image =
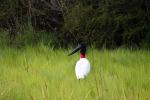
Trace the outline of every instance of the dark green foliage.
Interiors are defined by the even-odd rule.
[[[64,29],[71,33],[65,33],[63,34],[67,36],[69,35],[71,36],[72,34],[77,35],[77,37],[83,38],[84,40],[93,45],[93,43],[96,47],[100,48],[104,47],[109,48],[114,48],[122,46],[129,47],[150,47],[150,43],[149,39],[150,27],[149,29],[150,23],[150,16],[149,12],[150,8],[149,9],[150,5],[146,3],[150,1],[136,0],[100,0],[96,1],[90,0],[80,0],[82,1],[78,1],[78,4],[72,7],[68,12],[65,17]]]
[[[63,21],[63,17],[62,10],[60,6],[57,2],[53,0],[53,2],[46,0],[2,0],[4,1],[0,1],[0,28],[2,29],[0,35],[4,35],[2,36],[4,37],[0,38],[3,43],[5,39],[6,43],[6,44],[11,45],[17,47],[22,47],[23,45],[30,44],[34,45],[42,41],[47,41],[44,43],[48,44],[53,41],[55,44],[55,39],[54,37],[52,38],[53,35],[55,35],[56,32],[54,31],[58,31],[62,25]],[[46,38],[50,37],[49,38],[49,39]]]
[[[19,43],[19,45],[23,43],[28,44],[36,44],[43,39],[47,44],[51,43],[53,46],[57,46],[66,47],[73,44],[77,45],[76,44],[78,39],[81,39],[86,42],[90,45],[93,45],[98,48],[110,48],[127,47],[131,47],[135,48],[140,47],[149,48],[150,46],[150,1],[148,0],[63,0],[58,3],[58,0],[5,0],[0,1],[1,5],[0,6],[0,26],[3,30],[7,30],[8,35],[5,36],[10,41],[9,44]],[[24,34],[29,34],[27,38],[29,39],[25,39]],[[18,36],[24,37],[24,39],[22,38],[18,40]],[[37,42],[34,41],[37,40]]]

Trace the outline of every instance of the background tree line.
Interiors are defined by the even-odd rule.
[[[41,41],[47,45],[53,46],[57,46],[66,47],[76,43],[79,38],[86,42],[90,45],[93,45],[98,48],[106,48],[129,47],[135,47],[133,48],[139,47],[150,48],[150,0],[0,0],[0,36],[1,44],[5,43],[6,44],[14,46],[21,47],[27,44],[35,45]]]

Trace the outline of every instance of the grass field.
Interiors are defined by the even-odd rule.
[[[35,48],[30,47],[20,50],[9,48],[1,48],[0,51],[0,100],[150,100],[150,51],[144,50],[138,50],[134,51],[122,49],[114,50],[103,50],[99,51],[95,49],[89,49],[88,52],[87,57],[91,63],[91,71],[85,80],[78,81],[75,76],[74,69],[75,64],[79,57],[78,53],[72,56],[67,56],[69,50],[53,50],[41,45],[42,46],[34,47]]]

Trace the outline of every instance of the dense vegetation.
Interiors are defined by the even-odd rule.
[[[150,97],[150,65],[149,61],[150,57],[150,51],[146,48],[150,48],[150,0],[0,0],[0,75],[0,100],[52,100],[119,100],[148,100]],[[78,81],[75,76],[74,70],[75,62],[79,59],[79,55],[75,54],[72,56],[66,56],[70,50],[67,48],[77,44],[78,40],[82,40],[92,47],[88,49],[87,56],[91,65],[91,70],[86,79]],[[141,50],[139,49],[126,49],[129,48],[145,48]]]
[[[69,51],[61,49],[57,50],[50,49],[45,46],[41,45],[36,47],[28,47],[24,49],[4,48],[0,48],[1,55],[0,56],[0,100],[149,100],[150,96],[150,65],[149,60],[150,56],[150,52],[142,50],[134,51],[120,49],[118,50],[110,50],[98,51],[94,49],[90,49],[88,53],[88,58],[91,64],[91,71],[88,75],[86,79],[79,82],[76,78],[74,71],[75,62],[79,59],[78,53],[71,57],[66,56]]]
[[[100,48],[104,47],[108,48],[125,47],[144,47],[149,48],[150,46],[150,1],[148,0],[2,0],[0,3],[0,29],[1,33],[0,34],[1,42],[7,43],[7,44],[19,47],[28,44],[36,44],[41,41],[52,46],[61,46],[65,47],[74,43],[80,38],[88,43]]]

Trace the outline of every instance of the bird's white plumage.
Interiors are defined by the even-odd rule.
[[[87,58],[80,58],[79,62],[78,60],[75,67],[75,71],[77,79],[84,79],[90,71],[90,64]]]

